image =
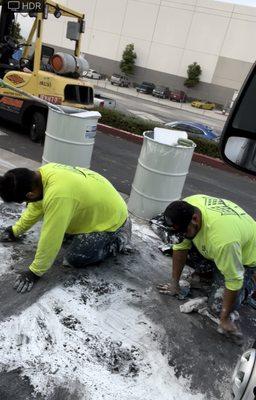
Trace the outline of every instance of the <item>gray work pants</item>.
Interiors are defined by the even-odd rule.
[[[132,225],[129,216],[125,223],[118,229],[114,232],[94,232],[87,234],[82,234],[74,235],[71,243],[66,252],[63,264],[66,265],[70,265],[76,267],[82,267],[91,264],[97,263],[105,259],[110,256],[114,256],[118,253],[124,252],[130,247],[131,231]]]

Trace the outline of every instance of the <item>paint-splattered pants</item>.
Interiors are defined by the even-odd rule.
[[[238,310],[242,304],[248,303],[252,305],[251,300],[252,295],[256,292],[256,282],[252,276],[256,273],[256,268],[250,267],[245,267],[243,287],[241,289],[238,293],[236,300],[235,307],[234,305],[234,310]],[[225,286],[223,277],[220,272],[216,269],[213,275],[213,283],[211,287],[211,294],[209,300],[209,304],[213,310],[218,313],[221,311],[223,295]]]
[[[122,227],[114,232],[95,232],[87,234],[81,234],[75,235],[71,243],[66,252],[64,259],[64,265],[70,265],[76,267],[81,267],[99,262],[110,256],[114,256],[118,253],[125,252],[130,245],[131,233],[131,221],[129,217]]]
[[[222,299],[225,287],[224,280],[223,276],[217,268],[214,262],[206,259],[199,253],[197,249],[193,246],[188,255],[187,264],[194,269],[196,274],[202,275],[208,274],[208,279],[207,279],[209,287],[209,305],[216,314],[220,312],[222,304]],[[256,273],[256,267],[245,267],[243,288],[239,291],[234,309],[238,310],[241,305],[247,303],[256,308],[256,303],[252,297],[256,292],[256,282],[253,278],[254,273]]]

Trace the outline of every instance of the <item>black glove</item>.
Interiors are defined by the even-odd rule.
[[[1,229],[0,232],[0,242],[11,242],[19,240],[19,238],[14,235],[12,228],[12,226],[9,226],[9,227]]]
[[[21,293],[30,292],[34,284],[39,278],[40,277],[36,275],[32,272],[30,271],[26,271],[19,274],[19,275],[16,280],[14,285],[14,289],[16,289],[18,293]]]

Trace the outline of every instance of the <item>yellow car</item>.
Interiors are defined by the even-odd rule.
[[[202,109],[209,110],[213,110],[215,108],[215,104],[210,102],[203,102],[199,100],[194,100],[191,104],[192,107],[200,108]]]

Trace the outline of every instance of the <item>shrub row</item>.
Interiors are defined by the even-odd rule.
[[[101,118],[99,122],[106,125],[110,126],[129,132],[136,133],[134,134],[142,135],[144,131],[152,130],[156,127],[163,127],[162,124],[151,121],[146,121],[141,118],[133,116],[129,116],[123,113],[118,111],[105,108],[98,108],[98,110],[101,114]],[[207,155],[212,157],[219,158],[220,157],[217,143],[203,138],[189,136],[196,144],[197,146],[195,151],[198,153]]]

